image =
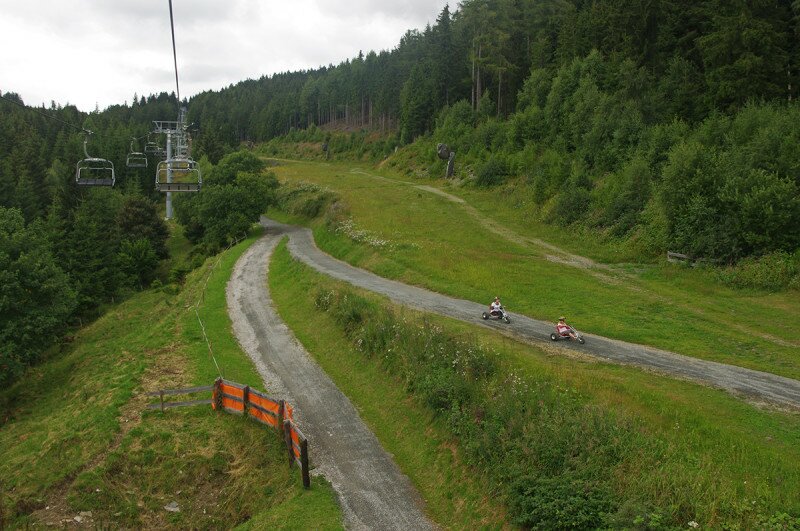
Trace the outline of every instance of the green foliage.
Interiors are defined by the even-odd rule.
[[[143,238],[147,240],[151,248],[159,259],[167,258],[169,254],[166,247],[166,243],[169,236],[169,231],[165,222],[158,213],[154,202],[146,198],[135,195],[130,195],[125,197],[117,217],[117,222],[124,238]]]
[[[759,257],[749,257],[732,266],[722,269],[718,274],[722,281],[735,287],[748,288],[776,291],[791,287],[796,289],[800,288],[800,250],[793,255],[783,252],[774,253]]]
[[[149,286],[155,278],[157,265],[159,261],[158,257],[152,247],[150,240],[143,238],[138,238],[133,240],[126,239],[121,242],[120,250],[118,258],[119,265],[122,271],[139,289],[143,289]]]
[[[623,449],[635,446],[654,452],[661,451],[641,438],[636,428],[586,406],[585,400],[572,390],[559,387],[549,380],[518,375],[502,365],[496,353],[471,341],[461,340],[426,322],[407,321],[348,291],[321,290],[315,295],[316,307],[330,314],[364,356],[378,360],[391,375],[405,383],[406,389],[445,421],[465,452],[467,460],[489,475],[507,500],[512,520],[521,527],[537,529],[602,527],[617,510],[618,503],[613,494],[613,471],[632,455]]]
[[[505,159],[499,156],[492,156],[483,164],[479,170],[475,181],[477,185],[486,187],[501,184],[509,174],[509,170],[508,165]]]
[[[265,162],[250,151],[240,150],[229,154],[223,157],[213,169],[210,175],[204,180],[204,185],[211,186],[216,186],[230,184],[234,184],[238,176],[243,173],[258,174],[262,172],[266,166]]]
[[[800,531],[800,517],[794,517],[784,512],[780,512],[769,516],[762,516],[759,520],[757,528],[770,531]]]
[[[120,227],[116,224],[123,200],[121,196],[108,189],[93,189],[81,202],[75,212],[74,221],[66,237],[62,252],[65,256],[68,272],[79,294],[79,310],[87,312],[118,295],[120,290],[126,283],[126,277],[120,268],[119,255],[121,240]]]
[[[421,63],[414,66],[411,70],[410,76],[404,85],[400,96],[401,100],[400,133],[401,142],[408,143],[414,140],[418,136],[430,129],[437,106],[435,81],[432,76],[432,69],[430,63]]]
[[[257,423],[210,410],[209,406],[140,413],[144,407],[143,392],[153,389],[206,385],[218,375],[194,313],[184,309],[197,303],[209,336],[214,341],[215,357],[230,379],[255,386],[261,379],[246,354],[240,350],[232,332],[225,304],[225,286],[234,264],[248,246],[244,244],[220,257],[217,268],[190,276],[182,293],[154,290],[136,294],[75,334],[74,338],[14,385],[4,385],[0,393],[0,445],[4,450],[0,465],[0,514],[4,528],[21,528],[44,524],[56,512],[70,518],[82,511],[92,511],[91,526],[224,528],[251,523],[254,529],[286,527],[288,521],[309,529],[341,529],[341,515],[333,490],[319,478],[314,478],[311,492],[303,489],[297,469],[286,466],[286,449],[278,433]],[[174,500],[180,505],[181,513],[165,513],[163,506]]]
[[[70,285],[69,279],[54,257],[43,223],[39,221],[26,226],[20,210],[0,207],[0,385],[6,385],[18,377],[26,367],[36,361],[44,349],[50,345],[64,329],[67,320],[77,304],[75,291]]]
[[[628,162],[608,185],[608,186],[600,190],[598,194],[603,212],[603,224],[614,227],[614,232],[619,235],[624,235],[640,223],[639,216],[650,198],[652,177],[650,167],[647,162],[639,158],[634,158]]]
[[[277,181],[272,173],[262,173],[265,163],[250,152],[240,151],[225,156],[213,170],[209,181],[205,183],[201,193],[180,197],[175,202],[176,219],[184,227],[186,236],[191,242],[205,244],[211,253],[224,247],[235,239],[244,235],[274,201]]]
[[[587,481],[568,476],[538,477],[528,476],[517,479],[511,487],[510,506],[515,514],[514,523],[528,529],[594,529],[603,527],[605,516],[614,510],[615,504],[610,492]]]
[[[675,146],[670,152],[668,161],[664,166],[661,193],[669,221],[670,244],[689,254],[731,261],[750,255],[758,255],[775,251],[794,251],[800,244],[800,236],[794,228],[800,223],[800,191],[796,167],[797,154],[786,148],[785,137],[798,137],[797,127],[789,126],[784,114],[793,119],[800,117],[800,110],[795,105],[783,113],[771,106],[749,107],[732,119],[714,117],[704,122],[691,139]]]

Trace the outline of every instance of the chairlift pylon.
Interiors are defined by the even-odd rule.
[[[134,147],[135,137],[131,141],[130,149],[126,161],[126,166],[130,168],[145,168],[148,166],[148,162],[147,157],[144,153],[135,151]]]
[[[76,164],[76,183],[80,186],[114,186],[115,180],[115,175],[114,166],[112,162],[106,159],[90,156],[87,149],[88,139],[91,132],[87,132],[83,143],[85,158]]]

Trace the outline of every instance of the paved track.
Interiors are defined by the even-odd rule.
[[[272,304],[266,281],[269,258],[279,239],[281,231],[272,229],[247,250],[238,261],[226,289],[228,306],[236,336],[243,348],[256,364],[270,394],[288,399],[295,408],[296,421],[309,439],[309,451],[315,475],[320,474],[331,482],[339,497],[347,529],[378,529],[427,530],[435,527],[424,515],[422,499],[361,419],[353,406],[318,365],[309,356],[277,314]]]
[[[287,398],[296,407],[298,423],[309,439],[314,472],[325,476],[334,485],[344,511],[345,525],[350,529],[431,529],[435,526],[425,517],[421,498],[361,420],[355,408],[304,350],[274,310],[266,282],[269,258],[281,237],[289,235],[288,247],[292,255],[318,271],[335,278],[386,296],[396,303],[494,329],[501,333],[529,343],[555,345],[548,340],[553,324],[513,314],[511,325],[479,319],[485,305],[447,296],[380,277],[329,256],[317,248],[308,229],[281,224],[261,217],[267,233],[239,259],[227,287],[227,301],[235,332],[242,346],[255,362],[270,393]],[[581,345],[570,342],[559,343],[557,348],[569,349],[610,362],[635,366],[716,387],[750,399],[800,410],[800,381],[734,366],[702,360],[648,347],[586,334],[587,344]]]
[[[371,291],[385,295],[397,303],[498,330],[502,333],[529,343],[555,345],[548,339],[554,325],[512,313],[512,323],[508,325],[495,321],[483,321],[480,317],[485,305],[444,295],[383,278],[331,257],[317,248],[309,229],[286,225],[262,217],[262,224],[270,235],[289,234],[289,249],[294,256],[313,268],[332,277]],[[800,381],[763,372],[690,357],[662,350],[588,334],[584,334],[587,340],[585,345],[568,342],[557,343],[560,348],[573,350],[611,362],[639,367],[723,389],[738,396],[800,410]]]

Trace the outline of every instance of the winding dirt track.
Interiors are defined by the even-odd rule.
[[[353,406],[324,372],[309,356],[277,314],[272,304],[266,281],[269,258],[283,231],[268,230],[266,236],[255,242],[237,262],[226,289],[228,309],[236,336],[243,348],[254,361],[270,394],[288,399],[295,408],[295,418],[309,440],[309,449],[315,475],[320,474],[329,480],[338,494],[347,529],[388,529],[421,530],[434,529],[433,525],[424,515],[421,498],[361,419]]]
[[[261,221],[267,232],[238,261],[227,287],[227,300],[235,334],[243,348],[255,362],[270,393],[287,398],[296,407],[298,424],[309,438],[314,473],[326,476],[339,495],[347,529],[431,529],[435,526],[425,517],[421,498],[363,422],[353,406],[309,356],[274,310],[266,282],[270,255],[283,235],[289,235],[288,247],[292,255],[318,271],[357,286],[386,296],[396,303],[494,329],[503,334],[533,344],[546,343],[552,348],[568,349],[614,363],[631,365],[712,386],[749,399],[800,410],[800,381],[734,366],[702,360],[648,347],[586,334],[587,343],[583,345],[567,342],[554,346],[549,340],[552,324],[512,313],[511,325],[480,319],[484,304],[454,298],[380,277],[329,256],[316,247],[309,229],[281,224],[263,217]]]
[[[508,325],[495,321],[484,321],[479,317],[485,308],[483,304],[451,297],[386,279],[338,260],[322,252],[316,247],[310,230],[282,224],[263,217],[261,221],[269,234],[286,234],[290,237],[288,247],[294,256],[315,269],[330,276],[368,290],[385,295],[393,301],[416,309],[439,314],[496,330],[511,337],[533,344],[544,342],[553,345],[549,338],[553,324],[512,313],[512,323]],[[559,343],[557,348],[569,349],[610,362],[634,366],[716,387],[749,399],[800,410],[800,381],[750,369],[689,357],[671,352],[588,334],[584,334],[587,340],[585,345],[568,342]]]

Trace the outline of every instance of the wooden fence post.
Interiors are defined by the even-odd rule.
[[[213,391],[212,398],[214,405],[214,409],[219,412],[223,411],[223,395],[221,387],[222,387],[222,378],[218,377],[214,383],[214,387]]]
[[[285,441],[285,430],[284,426],[285,414],[284,415],[285,407],[285,400],[281,399],[278,403],[279,407],[278,408],[278,426]]]
[[[165,410],[164,405],[164,394],[163,390],[160,390],[159,393],[160,399],[161,411],[163,414]]]
[[[307,441],[304,437],[300,442],[300,448],[301,470],[303,485],[306,489],[310,488],[309,462],[308,451],[308,445]]]
[[[290,468],[292,466],[295,460],[293,447],[293,443],[291,435],[291,422],[289,419],[285,419],[283,424],[284,436],[288,451]]]

